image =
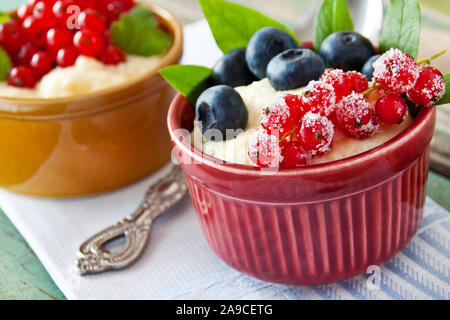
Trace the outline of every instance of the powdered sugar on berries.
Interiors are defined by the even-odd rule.
[[[302,96],[302,103],[306,106],[308,106],[308,109],[315,113],[319,113],[323,115],[327,116],[334,112],[336,104],[336,95],[334,89],[332,85],[328,83],[320,81],[311,81],[305,89]]]
[[[334,125],[328,118],[317,113],[309,112],[304,115],[302,121],[302,125],[300,133],[305,144],[308,144],[307,140],[313,140],[318,143],[314,146],[310,144],[312,155],[324,154],[330,150],[330,146],[334,136]],[[320,133],[320,137],[317,137],[317,133]],[[308,134],[311,137],[307,137]]]

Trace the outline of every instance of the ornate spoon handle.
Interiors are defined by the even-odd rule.
[[[81,275],[103,272],[108,270],[125,268],[134,262],[141,254],[146,244],[152,224],[161,215],[166,212],[185,196],[187,189],[183,173],[179,166],[173,166],[171,172],[148,189],[143,201],[135,212],[116,224],[96,234],[84,242],[79,248],[77,264],[77,269]],[[105,246],[121,238],[125,238],[125,244],[121,246],[119,250],[115,251],[106,249]]]

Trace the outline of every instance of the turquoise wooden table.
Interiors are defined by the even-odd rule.
[[[39,260],[23,238],[0,209],[0,299],[45,299],[50,300],[61,299],[65,299],[64,295],[56,286]],[[450,185],[450,180],[434,172],[430,172],[428,183],[428,195],[450,212],[450,199],[449,195]],[[173,1],[161,0],[151,1],[153,2],[164,5],[180,17],[184,24],[201,18],[196,0],[177,0]],[[0,2],[0,10],[9,10],[17,6],[25,0],[9,0]],[[423,0],[422,2],[432,6],[436,6],[437,1],[431,0]],[[288,5],[301,0],[282,0]],[[450,4],[447,8],[439,7],[440,10],[446,10],[450,15]],[[246,3],[256,3],[256,1],[239,1]],[[434,19],[429,19],[430,22],[436,23]],[[258,5],[261,5],[261,1],[258,1]],[[439,6],[443,3],[439,0]],[[444,70],[448,73],[450,70]]]

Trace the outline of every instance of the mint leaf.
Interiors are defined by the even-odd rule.
[[[419,41],[421,25],[421,12],[419,4],[416,0],[391,0],[389,9],[386,16],[379,46],[379,51],[381,54],[393,48],[399,49],[409,54],[416,59],[418,55]]]
[[[200,94],[209,87],[212,74],[212,69],[200,66],[190,65],[175,65],[161,69],[160,73],[171,85],[194,105]]]
[[[241,5],[236,4],[221,0],[199,0],[201,6],[217,44],[224,54],[234,49],[247,47],[249,41],[255,32],[265,27],[275,27],[284,30],[292,35],[296,39],[297,39],[293,32],[288,28],[282,24],[270,18],[259,12]]]
[[[444,77],[446,85],[446,91],[443,98],[437,103],[435,104],[438,105],[449,104],[450,102],[450,74],[445,74]]]
[[[9,20],[10,20],[11,17],[10,17],[9,13],[5,12],[0,12],[0,24],[1,24]]]
[[[146,8],[138,6],[127,14],[121,16],[120,20],[113,24],[111,28],[111,38],[117,46],[127,53],[145,57],[160,54],[171,45],[173,41],[172,37],[162,30],[157,29],[157,21],[150,10]]]
[[[335,32],[339,31],[354,30],[354,25],[347,4],[345,0],[325,0],[322,5],[316,17],[314,25],[314,42],[315,48],[318,52],[321,45],[324,40],[330,35]]]
[[[12,66],[12,63],[10,58],[7,52],[0,47],[0,81],[4,81],[8,79],[9,73]]]

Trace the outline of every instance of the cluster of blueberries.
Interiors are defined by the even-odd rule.
[[[245,128],[248,120],[248,113],[244,103],[238,92],[232,88],[251,84],[255,80],[267,78],[274,89],[281,91],[289,90],[306,86],[310,81],[319,79],[327,68],[334,68],[346,71],[355,71],[362,72],[370,81],[373,73],[373,63],[378,57],[371,42],[357,32],[347,31],[341,31],[333,33],[324,40],[318,53],[301,45],[286,31],[272,27],[265,27],[256,32],[250,40],[247,48],[235,49],[225,54],[214,66],[212,80],[214,85],[202,93],[196,102],[196,119],[199,123],[203,133],[212,129],[220,131],[225,138],[227,129],[239,130]]]

